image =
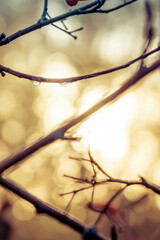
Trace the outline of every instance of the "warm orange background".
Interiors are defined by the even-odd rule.
[[[110,174],[114,177],[131,180],[137,180],[139,175],[143,176],[157,184],[160,184],[159,164],[160,152],[160,85],[159,80],[160,72],[157,70],[124,94],[120,99],[100,110],[81,125],[71,130],[70,133],[82,137],[81,142],[64,142],[58,141],[35,154],[15,169],[7,172],[7,176],[41,199],[62,209],[67,205],[71,195],[60,198],[59,194],[83,187],[62,176],[65,174],[82,177],[91,175],[92,168],[88,164],[71,160],[68,156],[87,157],[88,145],[95,160]],[[144,1],[138,1],[126,7],[110,14],[94,14],[82,16],[72,17],[64,22],[70,31],[80,27],[84,27],[83,31],[75,33],[79,38],[76,40],[56,28],[49,26],[26,35],[0,48],[0,63],[17,71],[45,77],[67,77],[90,73],[118,66],[131,60],[142,54],[145,41],[144,35],[145,19]],[[1,160],[13,153],[19,151],[54,129],[65,120],[86,110],[105,95],[110,93],[118,87],[138,69],[138,63],[128,68],[108,75],[67,85],[41,83],[37,86],[33,85],[30,81],[17,78],[7,74],[4,78],[0,76],[0,156]],[[124,213],[124,232],[120,234],[120,239],[159,239],[160,197],[152,192],[141,187],[130,187],[115,201],[115,205]],[[10,221],[12,221],[14,232],[11,238],[13,240],[32,239],[36,240],[65,239],[80,239],[79,235],[64,225],[59,224],[56,220],[42,216],[36,216],[34,209],[31,205],[13,194],[0,188],[1,204],[6,197],[13,202]],[[38,21],[43,9],[43,0],[25,0],[21,1],[9,0],[1,1],[0,12],[0,31],[4,32],[7,36]],[[85,207],[90,198],[90,191],[78,193],[72,204],[71,214],[85,222],[91,223],[96,219],[97,213],[93,213]],[[103,203],[109,199],[120,186],[119,184],[108,184],[96,188],[95,201]],[[51,16],[56,16],[70,10],[64,0],[49,1],[49,12]],[[160,5],[158,0],[152,1],[154,14],[155,39],[152,44],[152,48],[157,47],[159,40],[159,17]],[[101,231],[108,236],[109,232],[110,222],[104,217],[100,225]],[[105,7],[110,8],[124,1],[116,1],[107,0]],[[156,54],[145,60],[147,66],[158,56]],[[140,202],[142,196],[147,196]],[[57,25],[63,27],[62,22]]]

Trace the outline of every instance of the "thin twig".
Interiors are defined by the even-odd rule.
[[[122,65],[120,65],[116,67],[101,71],[90,74],[83,75],[75,77],[63,78],[47,78],[35,76],[27,74],[17,71],[11,69],[0,64],[0,71],[2,71],[18,77],[18,78],[22,78],[27,79],[32,81],[52,83],[69,83],[87,79],[92,78],[103,75],[115,72],[116,71],[127,68],[128,67],[136,62],[146,58],[151,55],[160,51],[160,44],[158,47],[153,50],[130,61]]]
[[[79,8],[72,10],[66,13],[65,13],[53,18],[44,20],[45,21],[35,23],[35,24],[29,26],[24,29],[18,31],[11,35],[7,37],[6,37],[0,41],[0,46],[1,46],[5,45],[18,38],[34,31],[41,28],[46,26],[52,23],[54,23],[70,17],[77,15],[82,15],[86,10],[91,8],[95,6],[97,6],[98,0],[96,0]]]
[[[90,186],[88,186],[81,188],[71,191],[59,194],[61,195],[59,196],[63,196],[73,194],[77,194],[77,193],[82,191],[87,190],[93,187],[91,184]]]
[[[144,45],[146,45],[143,51],[143,54],[145,54],[149,48],[153,40],[154,34],[153,19],[152,7],[149,1],[146,0],[145,3],[146,20],[145,31],[146,44]],[[141,64],[144,64],[143,60],[144,60],[143,58]]]
[[[96,12],[99,13],[109,13],[117,10],[127,6],[128,5],[133,4],[131,3],[138,1],[136,0],[133,0],[125,2],[124,3],[117,6],[113,8],[105,10],[101,9],[97,9]]]
[[[41,17],[38,22],[39,22],[39,23],[44,21],[45,19],[46,21],[46,17],[48,9],[48,0],[44,0],[44,6],[43,11]]]
[[[79,182],[80,183],[87,183],[91,184],[93,188],[97,185],[101,185],[106,183],[113,182],[111,183],[116,183],[125,184],[124,189],[129,186],[134,185],[141,185],[147,188],[152,190],[154,192],[160,195],[160,186],[154,184],[150,182],[143,177],[140,176],[138,181],[131,181],[119,179],[115,178],[110,176],[108,179],[108,176],[109,176],[96,161],[92,158],[92,163],[90,160],[82,158],[76,158],[70,157],[71,159],[82,160],[89,162],[100,170],[107,178],[107,179],[99,180],[99,182],[96,178],[95,171],[95,167],[94,169],[92,165],[93,177],[95,175],[94,183],[92,183],[92,180],[85,179],[79,178],[73,176],[65,175],[64,176],[75,180]],[[82,191],[86,189],[80,188],[82,189],[78,189],[78,191]],[[93,201],[93,197],[92,195],[92,199],[91,203]],[[69,192],[69,194],[74,192],[72,191],[73,192]],[[113,196],[113,200],[116,196],[116,194],[114,198]],[[94,192],[94,189],[93,190]],[[93,193],[92,194],[93,196]]]
[[[86,178],[81,178],[73,176],[71,176],[66,174],[62,175],[67,178],[69,178],[73,180],[77,183],[84,183],[91,184],[91,181]]]
[[[89,147],[88,154],[90,159],[91,167],[92,165],[93,177],[92,175],[93,180],[95,180],[97,173],[95,169],[94,159],[93,158],[90,151],[90,149]]]
[[[68,31],[66,28],[66,26],[65,29],[62,28],[58,26],[53,23],[51,23],[51,25],[60,30],[64,32],[72,37],[76,40],[77,38],[78,37],[72,34],[75,32],[77,32],[83,30],[83,28],[82,27],[72,31]],[[47,15],[49,18],[50,20],[51,18],[51,17],[48,12]],[[64,27],[65,25],[64,24],[64,23],[65,22],[61,21],[63,24]]]
[[[91,204],[95,203],[94,202],[95,189],[95,185],[94,184],[92,191],[91,200]]]
[[[94,225],[97,225],[100,221],[104,213],[106,213],[109,208],[111,204],[114,200],[118,196],[122,193],[127,186],[128,185],[125,186],[117,191],[116,192],[106,204],[103,208],[98,217],[97,220],[96,220]]]
[[[102,167],[100,167],[100,166],[92,157],[90,151],[88,153],[92,164],[94,164],[101,172],[102,173],[108,178],[111,179],[112,178],[109,174],[104,171]],[[95,173],[95,170],[94,171]]]
[[[73,194],[65,209],[65,214],[66,214],[70,211],[71,205],[76,194],[77,193],[73,193]]]

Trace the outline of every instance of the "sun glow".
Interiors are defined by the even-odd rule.
[[[113,162],[120,165],[123,159],[129,150],[130,145],[128,129],[129,129],[131,121],[135,114],[137,106],[137,101],[136,96],[133,92],[129,92],[112,104],[108,105],[97,112],[82,124],[78,130],[77,134],[81,136],[82,138],[80,142],[73,142],[72,145],[75,150],[81,153],[85,153],[89,146],[92,152],[102,163],[104,168],[109,166],[111,164],[113,167]],[[75,84],[68,85],[67,89],[57,84],[53,85],[49,84],[42,85],[42,89],[40,85],[41,96],[43,99],[44,119],[45,131],[49,131],[54,128],[57,124],[62,122],[75,113],[75,110],[72,102],[76,97],[78,93],[78,86]],[[65,77],[73,75],[77,72],[67,60],[65,56],[59,55],[59,61],[54,61],[54,56],[50,57],[43,69],[43,75],[55,77]],[[90,108],[94,103],[103,97],[106,90],[103,85],[99,85],[96,89],[91,87],[87,88],[79,104],[80,105],[79,114]]]
[[[82,148],[79,147],[77,143],[73,143],[74,148],[80,152],[89,145],[91,150],[96,157],[96,159],[101,159],[104,167],[110,163],[117,162],[121,162],[121,161],[127,153],[129,149],[129,137],[128,130],[130,126],[131,121],[135,113],[136,109],[136,96],[132,93],[128,93],[116,102],[102,109],[97,112],[90,118],[82,124],[77,133],[82,136],[81,145],[82,143]],[[87,94],[91,102],[91,93],[88,92],[84,97],[85,101],[82,100],[82,109],[83,107],[83,103],[87,102]]]

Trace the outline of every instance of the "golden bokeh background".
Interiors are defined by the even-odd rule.
[[[138,83],[112,104],[104,107],[83,123],[70,130],[69,134],[82,137],[80,141],[76,142],[58,141],[39,151],[14,168],[6,172],[6,176],[19,184],[31,193],[52,205],[64,210],[71,196],[60,197],[59,194],[83,187],[62,176],[66,174],[82,178],[91,176],[91,166],[84,162],[73,161],[69,157],[88,157],[88,148],[90,148],[93,157],[103,168],[109,174],[117,178],[135,180],[142,176],[159,185],[160,183],[159,164],[160,152],[160,85],[159,81],[160,71],[157,70]],[[70,31],[80,27],[84,27],[83,31],[77,32],[78,39],[74,40],[68,35],[52,26],[47,26],[22,37],[1,48],[0,53],[1,64],[18,71],[38,76],[62,78],[86,74],[118,66],[131,60],[142,54],[146,40],[144,35],[145,21],[145,14],[144,1],[138,1],[111,14],[94,14],[72,17],[64,21]],[[68,119],[86,110],[100,99],[113,91],[138,70],[139,62],[125,69],[106,75],[70,84],[59,84],[43,83],[36,85],[28,80],[16,78],[8,74],[4,77],[0,76],[0,160],[23,149],[51,131]],[[139,186],[130,187],[115,201],[115,205],[124,215],[124,231],[120,235],[120,239],[159,239],[160,233],[158,228],[160,217],[160,197],[148,190]],[[41,240],[60,239],[80,239],[80,236],[69,228],[48,217],[36,215],[34,208],[28,203],[11,193],[0,188],[1,206],[6,198],[13,203],[12,210],[8,213],[14,229],[11,240],[27,239]],[[0,28],[7,36],[38,21],[41,15],[43,7],[43,0],[37,0],[31,1],[1,0],[0,15]],[[90,190],[76,194],[70,213],[83,222],[90,223],[96,219],[97,214],[86,208],[86,203],[90,201],[91,191]],[[103,203],[109,199],[120,186],[119,184],[108,184],[97,187],[95,193],[95,201]],[[159,42],[159,18],[160,4],[158,0],[153,0],[153,7],[155,36],[150,49],[155,48]],[[70,10],[64,0],[49,1],[49,13],[53,17]],[[104,217],[99,229],[105,234],[109,236],[110,221]],[[105,7],[110,8],[124,2],[116,0],[107,0]],[[147,66],[159,55],[155,54],[144,61]],[[63,27],[62,23],[57,23],[58,26]]]

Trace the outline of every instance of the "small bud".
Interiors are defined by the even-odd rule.
[[[1,33],[0,37],[0,41],[4,39],[6,36],[4,33]]]

